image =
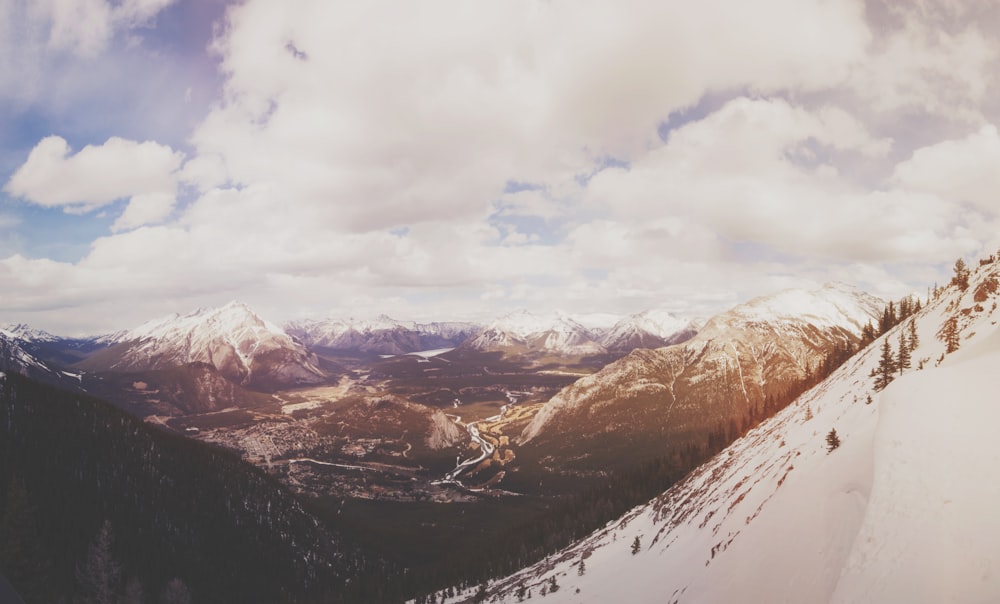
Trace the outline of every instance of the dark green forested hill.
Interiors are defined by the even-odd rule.
[[[232,454],[156,430],[101,401],[41,384],[14,373],[0,378],[0,569],[28,602],[82,601],[96,590],[94,576],[111,569],[110,578],[95,581],[110,589],[113,601],[184,601],[188,594],[192,602],[323,602],[396,600],[402,596],[383,580],[395,571],[339,537],[337,528],[316,520],[285,487]]]

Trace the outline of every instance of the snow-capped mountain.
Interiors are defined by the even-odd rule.
[[[26,324],[20,323],[4,323],[0,325],[0,332],[4,333],[9,337],[13,337],[26,342],[54,342],[61,339],[43,330],[33,328]]]
[[[600,344],[610,351],[626,352],[639,348],[658,348],[686,341],[698,332],[700,325],[698,321],[680,319],[664,309],[652,309],[622,318],[600,336]]]
[[[286,331],[310,347],[319,347],[340,350],[349,350],[382,354],[402,354],[431,349],[458,346],[479,329],[476,324],[463,322],[442,322],[422,323],[398,321],[385,315],[381,315],[373,320],[351,319],[303,320],[286,324]]]
[[[317,358],[277,326],[261,318],[241,302],[232,302],[219,308],[198,310],[185,315],[173,315],[150,321],[136,328],[115,336],[115,343],[79,364],[84,368],[101,371],[136,371],[162,369],[194,363],[205,363],[215,367],[226,378],[244,385],[269,386],[320,382],[325,376],[317,365]]]
[[[540,563],[491,585],[486,594],[509,602],[529,588],[536,596],[546,589],[546,602],[846,602],[1000,602],[1000,523],[995,512],[1000,486],[995,477],[998,458],[995,433],[1000,417],[995,395],[1000,389],[1000,331],[997,327],[1000,265],[992,263],[975,270],[966,292],[952,286],[909,320],[902,322],[776,415],[760,424],[656,499]],[[902,370],[884,390],[875,390],[873,377],[885,349],[898,356],[901,340],[911,349],[911,368]],[[958,350],[948,354],[945,341],[951,327]]]
[[[640,349],[565,388],[542,407],[522,433],[521,441],[563,458],[585,457],[592,467],[604,459],[610,463],[625,456],[662,455],[702,443],[706,433],[718,431],[725,437],[776,407],[792,391],[803,388],[831,352],[840,347],[857,345],[863,327],[881,316],[884,302],[863,292],[840,285],[828,285],[813,291],[791,290],[753,300],[710,319],[695,337],[681,344],[654,350]]]
[[[522,310],[508,314],[495,320],[473,338],[466,342],[465,346],[476,350],[487,351],[499,350],[509,354],[523,354],[538,353],[572,355],[591,355],[607,352],[597,340],[598,335],[570,316],[559,312],[544,315]]]
[[[4,328],[0,328],[0,373],[13,372],[47,383],[59,385],[65,388],[74,389],[80,387],[81,376],[79,372],[67,371],[38,357],[32,350],[32,342],[25,339],[24,336],[40,333],[23,326],[17,326],[23,328],[16,331],[9,331]]]

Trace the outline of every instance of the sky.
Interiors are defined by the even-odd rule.
[[[163,0],[0,0],[0,322],[24,322],[59,334],[82,335],[133,327],[153,317],[242,300],[270,319],[388,315],[411,320],[486,319],[517,309],[623,314],[664,307],[681,316],[708,316],[758,295],[839,280],[884,297],[898,297],[948,280],[954,259],[984,257],[1000,248],[1000,7],[997,1],[760,0],[753,2],[597,1],[398,2]]]

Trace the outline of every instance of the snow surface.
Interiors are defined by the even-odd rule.
[[[880,339],[787,408],[746,435],[658,498],[542,562],[489,586],[489,594],[509,603],[522,583],[536,596],[553,575],[561,588],[545,597],[544,602],[846,602],[1000,602],[1000,520],[995,511],[1000,492],[996,474],[1000,452],[995,433],[1000,421],[1000,371],[1000,334],[995,294],[977,305],[972,298],[976,285],[1000,273],[996,264],[975,271],[972,287],[963,294],[953,288],[914,317],[921,344],[913,353],[913,368],[881,392],[873,392],[871,370],[878,365]],[[937,365],[945,346],[935,336],[948,317],[960,317],[962,347]],[[755,306],[800,310],[806,296],[783,295],[780,304]],[[827,452],[825,438],[834,427],[841,438],[840,448]],[[906,321],[884,336],[896,347]],[[635,536],[642,542],[638,555],[629,553]],[[579,575],[579,562],[585,559],[585,574]]]

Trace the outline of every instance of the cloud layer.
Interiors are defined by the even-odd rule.
[[[225,85],[206,116],[184,139],[185,145],[131,140],[111,132],[74,152],[59,133],[40,139],[5,180],[4,192],[23,203],[78,212],[113,212],[112,231],[90,242],[90,252],[72,264],[16,253],[0,261],[1,308],[9,313],[82,329],[112,328],[162,312],[241,297],[274,314],[393,312],[410,316],[487,316],[513,306],[560,307],[579,312],[632,312],[661,304],[698,315],[776,288],[840,278],[887,295],[900,295],[941,278],[948,259],[993,250],[998,244],[997,173],[1000,148],[997,132],[995,7],[964,11],[947,4],[771,0],[757,3],[579,2],[517,0],[473,7],[465,3],[301,2],[294,11],[274,2],[251,0],[229,8],[211,47]],[[50,49],[101,56],[111,31],[152,26],[168,2],[105,3],[45,4]],[[59,21],[75,9],[86,12],[64,33]]]

